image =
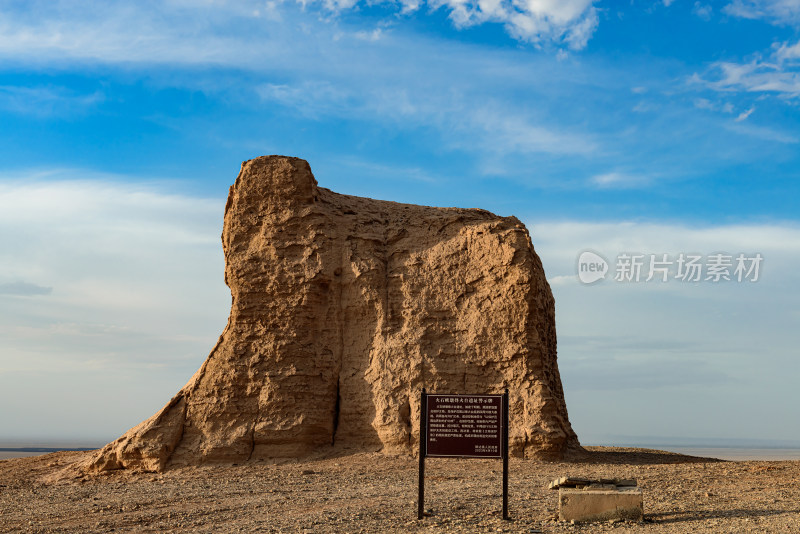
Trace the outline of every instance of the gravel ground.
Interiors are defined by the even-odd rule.
[[[69,478],[46,483],[85,453],[64,452],[0,462],[0,532],[177,532],[340,532],[344,533],[439,532],[556,532],[741,533],[745,532],[800,533],[800,462],[726,462],[641,449],[593,448],[586,461],[561,463],[510,460],[510,522],[501,519],[502,467],[501,460],[449,459],[430,458],[426,462],[426,518],[417,521],[417,461],[411,458],[360,453],[299,461],[172,469],[160,474],[116,472],[91,478]],[[645,521],[574,525],[557,521],[557,492],[546,489],[549,481],[564,475],[591,477],[634,477],[644,491]]]

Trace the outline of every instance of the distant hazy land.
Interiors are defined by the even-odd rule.
[[[695,447],[652,447],[656,449],[679,453],[684,455],[715,458],[724,460],[741,461],[751,461],[759,460],[763,461],[796,460],[800,460],[800,449],[766,448],[757,448]]]
[[[692,456],[704,457],[735,461],[759,461],[800,460],[800,448],[742,447],[706,447],[698,446],[688,447],[652,444],[642,445],[627,445],[671,452]],[[41,455],[59,451],[81,451],[92,450],[100,447],[104,444],[81,446],[73,444],[61,446],[50,444],[46,446],[27,446],[17,445],[0,446],[0,460]]]
[[[61,445],[49,443],[42,444],[0,443],[0,460],[25,457],[36,456],[61,451],[85,451],[99,448],[103,444],[70,443]]]
[[[686,455],[715,458],[736,461],[761,461],[800,460],[800,442],[788,440],[709,438],[695,438],[655,436],[650,437],[638,436],[610,436],[595,440],[587,439],[581,443],[586,447],[591,445],[643,448],[673,452]]]

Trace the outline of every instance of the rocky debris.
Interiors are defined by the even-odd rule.
[[[437,393],[498,393],[507,387],[510,392],[510,451],[513,456],[558,458],[582,450],[569,422],[556,359],[555,302],[525,225],[513,217],[500,217],[479,209],[436,208],[341,195],[318,186],[306,161],[296,158],[269,156],[244,162],[226,201],[222,242],[226,262],[225,277],[233,298],[227,326],[202,367],[163,409],[95,454],[83,468],[95,472],[127,468],[156,472],[174,466],[301,456],[331,447],[413,455],[418,438],[420,389]]]
[[[800,461],[774,462],[724,462],[696,459],[639,450],[616,454],[615,463],[604,463],[609,456],[594,449],[580,464],[581,474],[592,479],[610,476],[624,463],[627,476],[635,477],[647,493],[647,511],[643,522],[624,521],[588,523],[558,521],[558,493],[547,489],[548,481],[575,468],[576,464],[510,460],[509,506],[512,522],[501,519],[501,470],[497,460],[434,459],[427,464],[430,481],[425,493],[431,515],[417,521],[416,490],[417,461],[409,457],[369,453],[284,461],[252,462],[241,466],[221,465],[175,468],[162,473],[139,473],[129,470],[105,471],[103,475],[44,484],[41,479],[58,470],[51,463],[68,464],[89,453],[66,452],[0,462],[0,532],[74,533],[78,534],[118,532],[223,533],[251,532],[378,533],[464,533],[513,532],[649,534],[781,533],[799,533]],[[304,470],[314,470],[313,476],[303,475]]]

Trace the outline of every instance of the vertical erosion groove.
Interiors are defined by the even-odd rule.
[[[340,380],[341,379],[337,378],[336,393],[336,400],[334,408],[331,442],[332,447],[335,443],[337,430],[338,430],[339,418],[340,407],[341,403],[340,386]]]
[[[402,427],[405,429],[407,440],[409,447],[413,446],[412,426],[411,415],[411,409],[410,402],[408,398],[406,398],[405,402],[402,403],[399,410],[399,416]]]

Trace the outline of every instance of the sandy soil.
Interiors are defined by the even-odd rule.
[[[0,462],[0,532],[9,532],[443,532],[646,532],[650,533],[743,532],[800,533],[800,461],[769,462],[725,462],[641,449],[594,448],[585,462],[549,463],[514,460],[510,461],[510,521],[501,520],[501,464],[500,460],[427,459],[426,509],[432,514],[419,522],[416,518],[417,460],[405,457],[389,457],[377,454],[340,454],[300,461],[172,469],[160,474],[116,472],[93,478],[75,478],[49,482],[57,472],[86,453],[66,452]],[[547,482],[562,475],[597,477],[637,477],[645,497],[645,522],[577,525],[557,522],[557,492],[546,489]]]

